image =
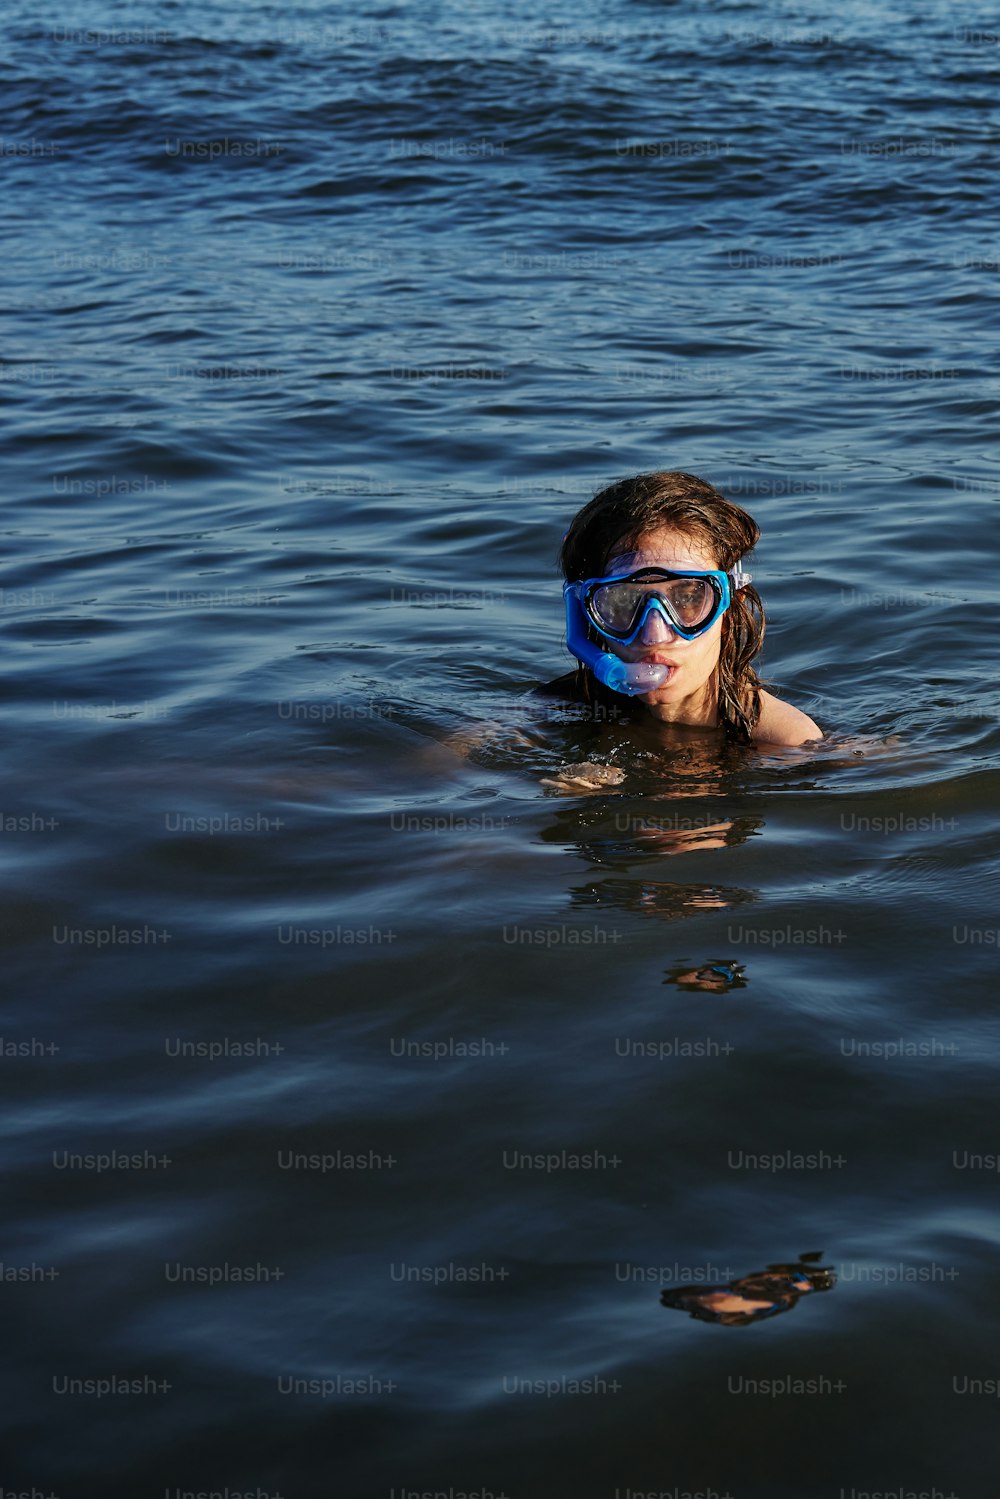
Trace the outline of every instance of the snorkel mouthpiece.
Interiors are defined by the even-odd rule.
[[[656,663],[628,663],[608,653],[599,651],[594,647],[595,661],[586,661],[597,678],[611,689],[626,695],[637,695],[654,690],[661,685],[669,675],[669,668]]]
[[[669,668],[661,664],[644,662],[630,663],[613,654],[603,651],[587,638],[585,619],[577,590],[578,585],[567,583],[564,587],[566,610],[566,640],[569,651],[591,670],[596,678],[613,691],[630,696],[652,691],[659,687],[669,675]]]

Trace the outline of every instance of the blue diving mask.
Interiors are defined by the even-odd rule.
[[[655,690],[667,677],[670,669],[660,663],[626,662],[588,637],[588,628],[613,645],[633,645],[650,616],[654,612],[682,639],[693,640],[710,628],[731,604],[733,593],[749,583],[752,576],[738,564],[731,570],[674,571],[656,567],[645,567],[626,575],[596,578],[564,584],[567,627],[567,648],[606,686],[625,695],[636,695]]]

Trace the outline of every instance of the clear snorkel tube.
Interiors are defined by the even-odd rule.
[[[628,695],[636,695],[655,690],[669,676],[669,668],[658,663],[626,662],[616,655],[603,651],[587,637],[587,625],[580,600],[578,583],[566,583],[563,589],[566,607],[566,641],[569,651],[591,670],[595,677],[612,690]]]

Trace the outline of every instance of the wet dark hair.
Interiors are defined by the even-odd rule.
[[[567,582],[603,575],[614,552],[631,549],[646,533],[667,525],[710,552],[717,568],[728,571],[751,550],[761,535],[758,525],[746,512],[705,481],[682,471],[642,473],[616,482],[599,491],[576,515],[561,546],[559,562]],[[719,721],[729,739],[748,743],[761,714],[760,681],[751,663],[760,651],[766,625],[762,601],[751,584],[737,591],[721,620],[720,656],[714,673],[717,680]],[[582,663],[577,676],[578,689],[588,702],[620,701],[620,695],[603,686]],[[595,631],[590,637],[601,642]]]

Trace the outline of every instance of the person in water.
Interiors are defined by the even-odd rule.
[[[822,731],[806,713],[765,691],[751,663],[760,651],[765,629],[763,604],[742,564],[761,534],[751,516],[705,481],[682,471],[637,474],[604,488],[580,510],[565,535],[560,554],[567,618],[567,644],[580,666],[542,689],[586,702],[595,715],[608,716],[632,697],[663,724],[722,731],[732,741],[795,746],[822,738]]]

